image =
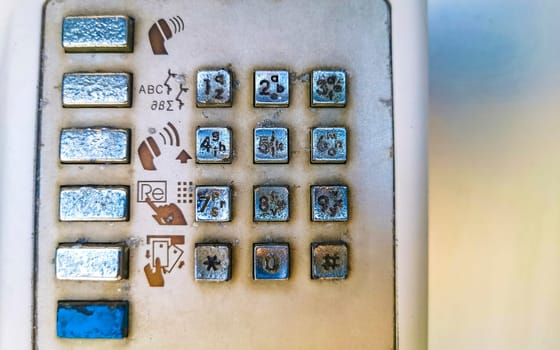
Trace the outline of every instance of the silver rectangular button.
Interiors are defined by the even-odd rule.
[[[59,217],[60,221],[124,221],[128,220],[129,204],[129,188],[126,186],[65,186],[60,188],[59,205]]]
[[[98,127],[92,128],[80,128],[62,129],[60,136],[60,161],[63,163],[128,163],[130,159],[129,157],[130,143],[130,129],[121,129]]]
[[[62,88],[62,102],[64,107],[131,107],[131,86],[132,76],[128,73],[67,73],[63,75]]]
[[[69,16],[64,18],[62,26],[62,46],[66,52],[131,52],[133,49],[133,43],[134,21],[130,17],[116,15],[118,16]]]
[[[128,278],[128,247],[124,244],[120,243],[114,244],[90,243],[62,243],[57,247],[55,262],[56,278],[62,280],[78,280],[101,281],[115,281]]]

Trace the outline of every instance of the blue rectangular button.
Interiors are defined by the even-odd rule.
[[[121,339],[128,336],[129,314],[129,305],[128,301],[59,301],[57,311],[57,336],[63,338],[113,339]]]

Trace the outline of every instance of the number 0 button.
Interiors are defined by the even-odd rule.
[[[224,69],[217,69],[215,70],[202,70],[197,72],[197,107],[232,107],[232,84],[231,73]]]
[[[346,104],[347,87],[346,80],[346,72],[339,70],[318,70],[312,72],[311,97],[311,107],[344,107]]]

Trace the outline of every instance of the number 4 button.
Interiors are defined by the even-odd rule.
[[[263,71],[254,71],[254,103],[255,107],[289,107],[289,75],[288,71],[280,70]]]

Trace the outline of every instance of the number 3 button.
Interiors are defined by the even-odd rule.
[[[312,72],[311,97],[311,107],[344,107],[346,104],[346,72],[339,70],[318,70]]]

